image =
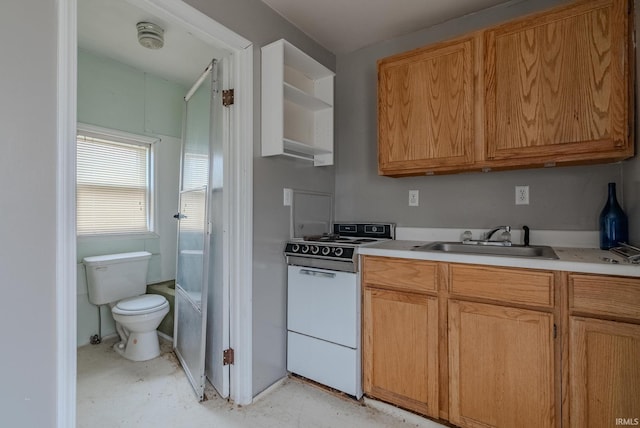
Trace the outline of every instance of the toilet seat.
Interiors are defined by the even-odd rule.
[[[165,297],[157,294],[146,294],[140,296],[124,299],[120,301],[112,308],[112,312],[115,314],[127,316],[148,314],[159,311],[169,306],[169,304]]]

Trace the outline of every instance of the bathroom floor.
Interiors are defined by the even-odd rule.
[[[186,377],[173,353],[169,343],[161,340],[162,355],[154,360],[143,362],[126,361],[113,351],[112,346],[117,339],[111,338],[98,345],[88,345],[78,349],[77,374],[77,428],[148,427],[152,428],[207,427],[231,428],[252,427],[268,428],[307,427],[325,428],[339,427],[362,428],[403,427],[439,428],[444,426],[412,414],[370,400],[364,405],[354,400],[338,396],[295,378],[289,379],[248,406],[237,406],[219,397],[210,386],[206,392],[207,400],[201,403],[197,402]]]

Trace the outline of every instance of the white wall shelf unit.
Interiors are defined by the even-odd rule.
[[[333,107],[335,73],[322,65],[286,40],[282,39],[262,47],[262,156],[283,155],[313,161],[315,166],[333,165],[334,126]]]

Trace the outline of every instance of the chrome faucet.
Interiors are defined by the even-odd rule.
[[[494,228],[485,234],[484,239],[478,240],[473,240],[470,231],[465,231],[462,236],[462,244],[473,245],[498,246],[511,246],[512,244],[510,235],[511,227],[509,226],[499,226]],[[490,241],[491,237],[498,231],[503,229],[505,230],[502,240],[498,241]]]
[[[511,227],[509,226],[497,226],[485,234],[485,241],[489,241],[492,236],[498,231],[503,229],[507,232],[509,233],[511,231]]]
[[[490,245],[511,246],[512,244],[510,235],[511,227],[509,226],[499,226],[494,228],[485,234],[485,239],[478,244],[485,245]],[[503,236],[503,239],[499,241],[490,241],[491,237],[498,231],[504,229],[505,231],[506,237]]]

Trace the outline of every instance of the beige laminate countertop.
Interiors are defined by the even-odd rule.
[[[560,259],[552,260],[517,257],[460,254],[439,252],[413,251],[413,247],[427,244],[430,242],[420,241],[396,240],[389,240],[358,247],[359,254],[377,256],[459,263],[551,270],[623,276],[640,277],[640,265],[627,263],[620,257],[610,252],[594,248],[580,248],[552,247]],[[618,264],[606,262],[602,258],[618,260]]]

